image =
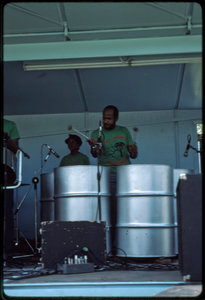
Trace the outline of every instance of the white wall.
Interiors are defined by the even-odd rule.
[[[183,168],[194,169],[198,174],[198,155],[194,150],[190,149],[187,159],[183,156],[187,143],[187,135],[191,133],[191,145],[197,148],[197,141],[196,124],[201,122],[201,110],[168,110],[166,111],[134,112],[125,112],[120,114],[117,124],[127,126],[133,136],[133,126],[138,127],[137,138],[137,142],[139,154],[137,159],[131,161],[135,164],[165,164],[173,166],[175,168]],[[64,141],[72,131],[68,131],[68,125],[70,124],[75,128],[89,136],[93,130],[97,128],[102,116],[102,113],[78,113],[76,114],[29,115],[19,115],[5,116],[6,119],[14,121],[18,128],[21,137],[20,142],[20,146],[30,157],[30,159],[23,157],[23,183],[31,184],[32,179],[41,166],[41,160],[45,158],[49,150],[44,145],[41,159],[41,146],[45,143],[52,147],[61,157],[57,159],[52,153],[41,172],[46,173],[53,172],[54,168],[58,167],[62,157],[69,153],[67,146]],[[34,189],[33,186],[19,210],[19,228],[27,238],[34,238]],[[90,149],[84,137],[82,137],[83,144],[80,149],[81,152],[89,156],[91,164],[96,164],[96,160],[90,154]],[[23,186],[18,189],[18,203],[22,200],[29,186]],[[40,223],[40,182],[37,187],[38,207],[38,220]]]

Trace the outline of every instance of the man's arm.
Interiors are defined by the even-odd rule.
[[[7,142],[7,149],[8,149],[14,153],[15,155],[18,149],[15,145],[19,146],[18,145],[19,143],[19,139],[12,139],[12,143],[9,139]]]

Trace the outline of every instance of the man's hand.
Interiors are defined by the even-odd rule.
[[[94,138],[90,138],[86,141],[88,142],[90,146],[94,146],[97,142],[98,141]]]
[[[131,145],[127,146],[128,152],[130,153],[130,157],[134,159],[138,156],[138,150],[137,145],[138,144],[134,143]]]
[[[94,158],[96,158],[98,154],[101,151],[99,145],[97,145],[97,141],[98,142],[95,138],[91,138],[87,140],[87,141],[91,147],[91,153]]]

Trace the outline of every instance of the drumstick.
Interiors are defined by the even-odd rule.
[[[73,125],[69,125],[68,128],[69,131],[72,130],[78,133],[87,139],[89,139],[89,137],[88,137],[76,129],[71,126]]]
[[[137,133],[139,130],[137,127],[133,127],[133,132],[134,130],[133,137],[133,142],[136,143],[136,139]]]

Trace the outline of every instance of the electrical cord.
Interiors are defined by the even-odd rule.
[[[84,247],[84,248],[71,251],[67,250],[61,251],[55,254],[49,261],[46,265],[47,268],[42,270],[38,265],[32,263],[26,262],[15,262],[7,263],[7,268],[4,269],[4,279],[16,280],[25,278],[29,278],[39,276],[56,274],[62,272],[63,268],[62,268],[65,256],[67,257],[71,257],[77,253],[84,255],[86,254],[91,262],[93,262],[93,256],[95,259],[95,265],[94,270],[95,272],[110,271],[129,270],[127,271],[168,271],[179,270],[179,266],[178,263],[170,263],[166,264],[159,261],[165,259],[162,257],[157,260],[150,260],[145,263],[140,263],[133,260],[129,258],[124,250],[120,248],[114,248],[108,253],[106,258],[106,262],[102,262],[95,254],[91,249]],[[118,249],[124,253],[125,257],[116,257],[116,255],[113,257],[109,257],[110,253]],[[97,260],[100,264],[96,264]],[[52,264],[56,264],[54,268]]]

